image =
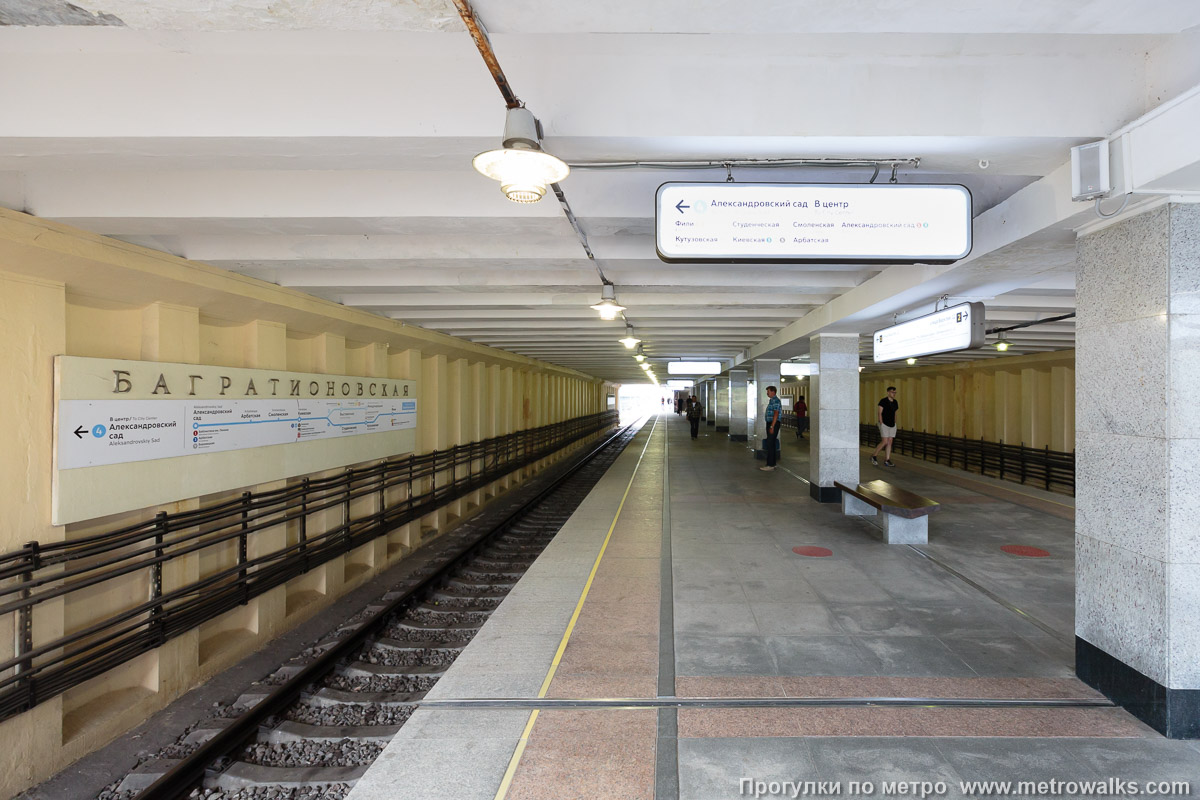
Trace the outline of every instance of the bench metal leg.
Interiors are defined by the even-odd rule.
[[[844,515],[863,516],[875,516],[877,513],[877,509],[850,494],[846,492],[842,492],[842,506]]]
[[[928,544],[928,516],[923,516],[911,519],[892,514],[883,514],[883,528],[885,540],[888,544]]]

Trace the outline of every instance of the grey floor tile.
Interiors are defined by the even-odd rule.
[[[877,676],[877,659],[850,636],[819,636],[767,636],[764,640],[775,659],[777,674],[789,676]]]
[[[786,579],[757,579],[743,580],[742,585],[745,595],[750,602],[786,603],[798,605],[823,602],[818,594],[804,578],[793,576]]]
[[[1200,792],[1200,753],[1192,743],[1162,739],[1140,740],[1136,739],[1103,740],[1089,739],[1074,739],[1063,742],[1064,748],[1075,757],[1087,764],[1099,775],[1143,781],[1185,780],[1193,782],[1192,794]]]
[[[872,654],[878,674],[886,676],[927,677],[972,677],[977,674],[961,659],[950,651],[937,637],[929,636],[910,637],[906,636],[858,636],[856,640]]]
[[[680,793],[680,800],[722,800],[752,796],[743,789],[742,780],[772,782],[812,780],[816,773],[807,741],[799,738],[741,738],[733,739],[712,738],[708,739],[680,739],[678,744]]]
[[[896,603],[875,604],[828,603],[829,609],[842,628],[849,633],[873,635],[897,635],[910,636],[921,635],[926,632],[918,620],[905,608]]]
[[[804,576],[817,592],[827,601],[849,603],[892,602],[895,598],[886,592],[868,576],[860,572],[844,570],[830,570],[829,574],[824,574],[819,570],[822,565],[818,564],[815,571],[806,572]],[[813,559],[813,561],[824,561],[824,559]]]
[[[1070,677],[1074,675],[1074,659],[1067,660],[1045,652],[1023,637],[986,634],[974,636],[945,636],[939,637],[950,650],[981,676],[1002,677]]]
[[[775,674],[776,662],[764,639],[758,636],[702,636],[677,633],[675,639],[676,671],[677,675],[698,676],[757,676]]]
[[[947,738],[935,740],[934,744],[964,781],[1027,781],[1038,782],[1054,780],[1063,781],[1093,780],[1102,777],[1083,762],[1073,756],[1060,740],[1043,738],[1014,739],[978,737],[974,738]],[[1044,796],[1035,793],[1022,796]]]
[[[405,723],[397,735],[409,739],[500,739],[515,740],[519,738],[529,718],[530,711],[526,709],[457,709],[421,708]]]
[[[779,603],[752,603],[751,607],[760,632],[765,635],[842,634],[844,631],[825,604],[809,603],[802,605],[778,602]]]
[[[912,737],[903,738],[861,737],[821,737],[810,740],[816,771],[820,780],[841,782],[843,796],[856,797],[881,796],[883,782],[943,782],[956,788],[960,777],[931,740]],[[870,781],[874,786],[870,794],[848,792],[850,782]]]
[[[486,739],[472,740],[460,739],[426,740],[394,740],[353,788],[346,800],[492,800],[507,766],[518,740]],[[455,764],[452,776],[447,773],[446,764]]]
[[[690,602],[675,605],[675,629],[676,633],[713,636],[727,636],[751,634],[759,632],[751,606],[746,602],[725,602],[719,603],[697,602]]]

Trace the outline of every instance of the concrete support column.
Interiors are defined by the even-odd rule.
[[[858,377],[859,347],[857,334],[819,334],[811,338],[811,363],[814,369],[810,379],[809,411],[811,419],[810,495],[821,502],[838,502],[841,492],[834,487],[834,481],[856,486],[859,479],[858,411],[859,405]]]
[[[708,381],[702,381],[697,383],[696,388],[696,393],[701,403],[701,419],[706,420],[709,415],[709,402]]]
[[[729,407],[729,440],[746,442],[748,437],[747,431],[748,423],[747,388],[748,370],[729,370],[729,390],[730,396]]]
[[[707,400],[705,405],[706,425],[715,427],[717,423],[717,383],[715,379],[711,379],[704,382]]]
[[[766,454],[762,447],[762,442],[766,435],[766,407],[769,399],[766,392],[767,386],[775,386],[778,392],[781,386],[780,375],[780,359],[761,359],[754,362],[754,376],[756,384],[756,395],[757,411],[752,439],[755,457],[765,459]]]
[[[715,428],[716,432],[728,432],[730,428],[730,379],[726,376],[722,376],[715,379],[714,407],[716,414],[716,423]]]
[[[1076,453],[1077,457],[1076,537],[1076,669],[1079,677],[1170,738],[1200,738],[1200,568],[1200,531],[1195,522],[1200,513],[1200,433],[1193,408],[1200,393],[1200,205],[1172,203],[1079,238],[1077,245]]]

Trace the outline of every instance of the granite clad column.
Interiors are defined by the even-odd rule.
[[[705,382],[707,400],[705,404],[705,412],[707,425],[715,427],[717,414],[716,411],[716,381],[712,379]]]
[[[714,407],[716,411],[716,432],[728,432],[730,421],[730,380],[726,375],[716,378],[715,387]]]
[[[820,334],[810,338],[812,373],[810,380],[809,414],[811,418],[810,429],[810,495],[821,502],[839,502],[841,493],[834,485],[835,480],[850,485],[857,485],[859,478],[859,378],[858,374],[859,348],[858,334]]]
[[[1170,738],[1200,738],[1200,486],[1200,425],[1197,421],[1200,398],[1200,204],[1168,204],[1077,239],[1076,460],[1076,669],[1079,677]]]
[[[766,451],[762,449],[762,443],[766,436],[766,407],[768,399],[765,389],[769,386],[775,386],[777,390],[781,387],[780,374],[780,360],[775,359],[769,360],[761,360],[754,361],[754,370],[757,398],[756,397],[757,408],[753,436],[753,446],[756,459],[766,459]]]
[[[747,389],[748,370],[729,370],[730,397],[729,408],[729,440],[744,442],[749,438],[747,434],[748,422]]]

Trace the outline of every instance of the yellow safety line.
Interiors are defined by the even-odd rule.
[[[599,566],[608,546],[638,471],[656,431],[659,419],[657,416],[645,446],[639,457],[601,547],[555,654],[548,672],[537,694],[538,699],[545,698],[592,585]],[[516,771],[539,713],[541,709],[536,709],[531,712],[520,739],[493,800],[505,800]]]

